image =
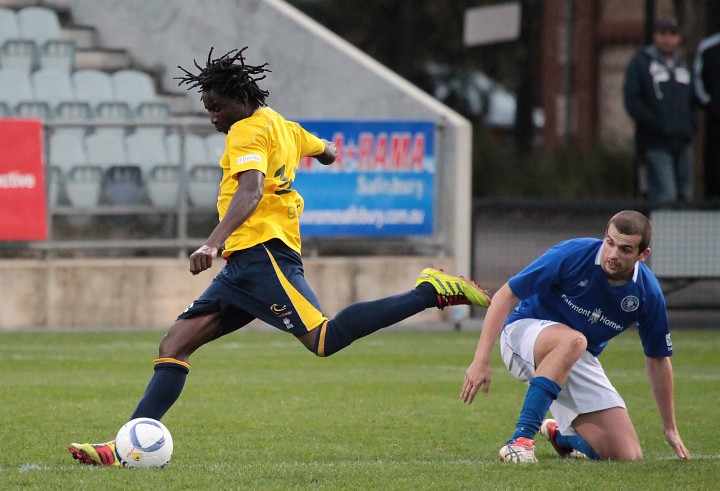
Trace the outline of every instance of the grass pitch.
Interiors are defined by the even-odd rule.
[[[173,434],[175,449],[171,463],[163,470],[131,470],[87,467],[75,462],[65,448],[69,442],[107,441],[129,417],[150,376],[161,332],[45,332],[0,334],[0,489],[346,489],[579,489],[714,489],[720,474],[720,450],[718,446],[720,330],[676,330],[673,335],[676,409],[681,436],[695,459],[680,462],[664,440],[660,420],[644,371],[644,361],[637,333],[630,331],[613,340],[600,358],[614,384],[624,396],[644,448],[645,461],[632,463],[568,461],[557,458],[550,445],[539,437],[536,452],[540,462],[535,465],[510,465],[497,462],[497,451],[512,432],[526,388],[507,374],[496,350],[491,394],[466,407],[458,400],[464,373],[473,355],[479,332],[391,330],[374,334],[326,360],[314,357],[290,336],[275,332],[238,332],[202,348],[191,358],[191,372],[181,398],[163,420]]]

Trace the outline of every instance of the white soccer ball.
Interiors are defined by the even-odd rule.
[[[130,421],[121,427],[115,439],[116,455],[121,465],[127,468],[162,468],[167,464],[171,457],[173,450],[173,441],[169,430],[159,421],[149,418],[138,418]]]

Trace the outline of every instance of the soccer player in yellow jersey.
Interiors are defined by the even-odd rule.
[[[356,340],[429,308],[443,308],[448,305],[469,304],[486,307],[491,303],[488,295],[472,281],[429,267],[420,273],[413,289],[395,296],[348,306],[331,319],[324,316],[317,298],[304,278],[298,222],[304,207],[303,199],[292,186],[301,157],[312,156],[326,166],[336,159],[336,146],[309,133],[296,123],[288,121],[264,104],[269,92],[260,89],[257,82],[265,77],[266,65],[254,66],[245,63],[244,50],[234,50],[214,60],[211,49],[204,69],[194,62],[200,73],[194,74],[182,68],[184,74],[179,83],[200,89],[203,103],[216,130],[227,134],[226,147],[220,162],[223,173],[218,200],[219,222],[204,244],[189,257],[189,269],[193,276],[209,269],[221,250],[226,263],[204,293],[180,314],[160,343],[159,356],[154,362],[154,373],[141,400],[130,418],[147,417],[160,420],[179,397],[189,370],[189,356],[206,343],[237,330],[257,318],[294,336],[309,350],[318,356],[328,356],[344,348]],[[100,444],[72,444],[67,448],[82,464],[118,466],[114,441]]]

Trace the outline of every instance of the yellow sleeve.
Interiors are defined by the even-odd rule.
[[[229,172],[235,179],[238,173],[252,169],[260,171],[267,175],[268,161],[268,151],[269,147],[267,131],[263,128],[252,127],[235,130],[235,127],[229,132],[227,141],[229,162]]]
[[[298,124],[299,146],[301,157],[313,156],[318,155],[324,152],[325,146],[322,140],[307,131]]]

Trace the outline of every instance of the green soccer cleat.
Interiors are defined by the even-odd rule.
[[[423,283],[429,283],[434,287],[437,293],[438,304],[438,308],[442,309],[447,306],[460,305],[473,305],[486,308],[490,305],[490,296],[480,287],[472,281],[468,280],[461,276],[454,276],[447,274],[442,269],[427,268],[422,271],[418,277],[415,285],[416,287]]]
[[[82,444],[74,443],[70,444],[68,448],[74,459],[79,460],[81,464],[114,467],[121,467],[120,463],[115,453],[115,440],[100,444],[94,444],[86,443]]]

